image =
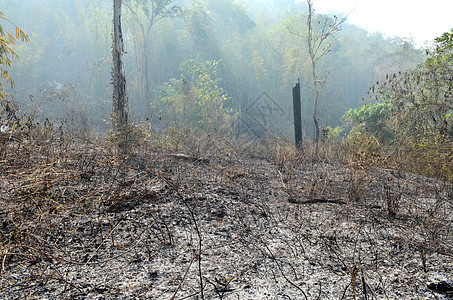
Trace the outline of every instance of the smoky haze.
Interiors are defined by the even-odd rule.
[[[169,103],[176,101],[172,89],[179,83],[197,79],[193,69],[209,74],[210,84],[215,84],[215,91],[222,98],[222,107],[235,114],[237,127],[262,135],[255,128],[257,124],[250,124],[250,107],[259,96],[265,93],[282,110],[266,121],[265,130],[291,134],[292,110],[291,88],[300,77],[302,89],[302,127],[305,135],[312,135],[311,115],[313,92],[310,83],[310,72],[306,40],[293,32],[303,33],[306,28],[306,3],[290,1],[233,1],[229,0],[175,1],[170,4],[175,13],[151,23],[149,9],[131,0],[123,3],[123,31],[125,46],[124,62],[132,121],[137,122],[147,120],[155,127],[172,125],[182,121],[169,111]],[[17,51],[23,61],[15,63],[12,74],[16,83],[13,95],[15,100],[32,109],[38,107],[53,118],[65,118],[70,124],[103,131],[111,113],[111,62],[112,2],[97,0],[58,1],[20,0],[12,1],[0,0],[0,10],[31,37],[31,44],[18,44]],[[390,74],[412,67],[424,60],[424,52],[415,48],[411,41],[397,38],[390,39],[376,33],[370,33],[347,22],[342,25],[342,30],[330,38],[331,52],[319,61],[318,68],[327,81],[320,93],[319,116],[321,126],[342,126],[342,116],[349,108],[355,108],[371,101],[365,97],[368,89],[377,81]],[[315,15],[319,24],[332,19],[333,15]],[[198,62],[188,67],[191,60]],[[215,64],[215,72],[209,69]]]

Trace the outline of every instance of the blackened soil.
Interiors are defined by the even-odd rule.
[[[280,161],[278,165],[271,159],[223,156],[198,159],[185,155],[146,154],[121,162],[95,152],[89,152],[73,159],[62,158],[51,163],[34,165],[6,159],[1,162],[0,206],[1,262],[0,299],[343,299],[445,299],[447,294],[428,288],[429,284],[443,282],[451,284],[453,279],[453,189],[445,183],[421,176],[397,171],[330,164],[320,162]]]

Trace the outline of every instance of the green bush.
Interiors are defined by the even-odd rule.
[[[220,87],[216,69],[218,62],[214,61],[209,61],[199,62],[195,60],[187,60],[182,64],[180,69],[183,73],[179,79],[172,79],[166,83],[161,92],[161,99],[160,116],[165,127],[173,126],[180,127],[188,126],[196,130],[211,131],[216,131],[220,128],[230,127],[233,116],[232,110],[224,108],[224,103],[230,99],[224,90]]]
[[[391,141],[394,136],[392,128],[390,126],[390,122],[393,112],[393,108],[390,102],[383,101],[368,105],[366,105],[356,109],[351,109],[347,111],[343,117],[347,124],[351,127],[354,132],[368,132],[372,135],[378,137],[383,141]]]

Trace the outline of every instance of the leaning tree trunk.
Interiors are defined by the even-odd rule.
[[[121,26],[121,10],[122,0],[114,0],[114,43],[112,52],[113,56],[113,68],[112,72],[113,90],[113,108],[112,115],[114,126],[118,129],[128,124],[129,112],[125,73],[123,62],[123,57],[124,47]]]

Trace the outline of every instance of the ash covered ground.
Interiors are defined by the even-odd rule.
[[[392,170],[303,159],[287,160],[283,157],[254,157],[228,153],[212,155],[207,158],[152,152],[121,162],[113,160],[110,154],[95,150],[76,155],[58,157],[50,163],[36,157],[32,168],[28,161],[11,160],[4,156],[1,183],[1,260],[0,299],[355,299],[448,299],[448,292],[428,288],[428,284],[453,283],[453,188],[446,183],[418,175]]]

